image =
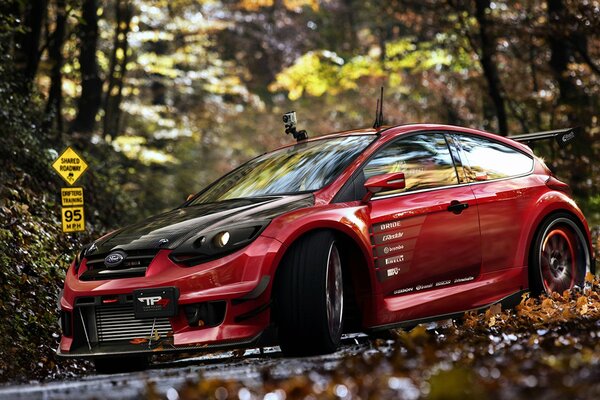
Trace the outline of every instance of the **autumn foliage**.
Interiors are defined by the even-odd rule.
[[[534,298],[524,294],[520,304],[513,309],[504,310],[497,304],[482,312],[468,312],[461,321],[446,320],[436,324],[420,325],[409,331],[393,331],[393,340],[375,340],[370,347],[356,355],[343,359],[339,364],[284,379],[273,377],[270,368],[260,371],[260,379],[232,380],[204,379],[201,375],[196,382],[188,382],[179,391],[180,399],[216,398],[221,399],[262,399],[271,394],[269,398],[290,399],[337,399],[341,398],[364,399],[482,399],[511,399],[528,397],[556,399],[577,398],[591,398],[600,392],[598,365],[600,361],[600,344],[597,339],[600,332],[600,282],[589,274],[584,289]],[[154,386],[149,385],[147,399],[160,398]]]

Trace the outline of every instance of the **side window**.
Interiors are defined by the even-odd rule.
[[[365,179],[373,176],[387,173],[400,172],[405,173],[406,189],[390,192],[385,192],[382,196],[407,191],[451,185],[458,183],[456,171],[445,139],[443,134],[420,134],[398,140],[382,149],[363,168]]]
[[[458,136],[462,153],[466,159],[464,171],[470,181],[481,181],[497,179],[526,174],[532,170],[533,166],[533,159],[526,155],[508,146],[480,137],[465,135]]]

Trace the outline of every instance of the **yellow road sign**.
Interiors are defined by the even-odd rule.
[[[83,191],[83,187],[73,187],[69,188],[61,188],[61,198],[62,206],[68,207],[71,206],[83,206],[84,204]]]
[[[52,166],[69,185],[73,185],[78,180],[88,167],[87,163],[69,146],[54,162]]]
[[[62,207],[62,228],[63,232],[77,232],[85,230],[85,225],[84,206],[79,206],[77,207]]]

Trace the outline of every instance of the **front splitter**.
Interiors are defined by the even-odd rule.
[[[153,348],[145,343],[141,344],[122,343],[108,344],[91,344],[90,347],[81,347],[71,352],[66,353],[57,348],[56,355],[65,358],[91,358],[121,356],[140,355],[147,355],[171,353],[200,352],[211,352],[217,350],[225,350],[239,348],[250,347],[258,343],[261,337],[262,333],[254,337],[249,339],[221,342],[212,344],[190,345],[182,345],[176,346],[170,343],[156,343]]]

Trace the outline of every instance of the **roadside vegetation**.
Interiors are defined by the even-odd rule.
[[[583,133],[573,146],[563,149],[553,142],[535,149],[559,177],[570,183],[592,226],[596,243],[600,230],[600,122],[597,114],[600,104],[600,21],[597,1],[556,0],[470,1],[242,0],[238,1],[146,0],[7,0],[0,2],[0,326],[0,382],[41,380],[87,373],[89,365],[54,358],[58,335],[56,299],[69,261],[83,244],[117,227],[173,207],[240,162],[292,140],[284,135],[280,115],[295,108],[300,126],[314,136],[338,130],[372,125],[379,87],[384,85],[386,123],[439,122],[482,128],[504,135],[574,126],[583,126]],[[468,317],[465,323],[438,329],[439,335],[419,329],[399,334],[390,354],[351,358],[336,373],[315,384],[310,376],[277,383],[266,376],[263,387],[248,387],[252,394],[266,393],[283,384],[290,391],[314,390],[317,396],[329,396],[344,384],[347,391],[370,390],[383,398],[401,386],[435,398],[440,381],[473,382],[473,393],[492,393],[494,382],[502,388],[514,385],[516,394],[525,395],[528,386],[579,390],[586,395],[592,393],[596,356],[591,355],[597,322],[596,285],[591,292],[523,304],[520,310]],[[86,233],[65,234],[60,231],[60,188],[65,184],[50,168],[52,161],[68,146],[73,146],[91,167],[78,183],[84,188]],[[242,388],[239,382],[203,382],[187,386],[189,393],[212,393],[224,384],[230,394]],[[563,323],[543,317],[546,313],[567,309],[573,311]],[[517,375],[512,368],[528,368],[532,373]],[[526,318],[528,306],[537,318]],[[570,378],[556,378],[571,370]]]

